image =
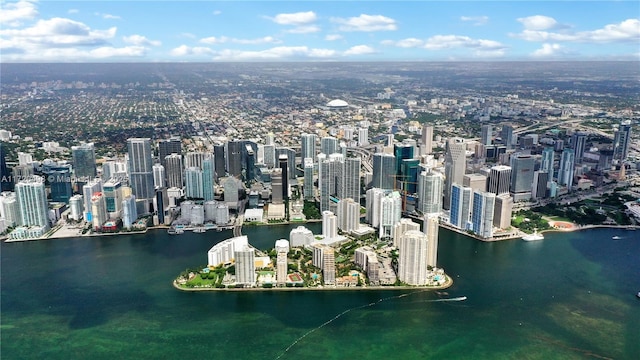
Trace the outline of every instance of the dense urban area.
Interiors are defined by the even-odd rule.
[[[0,154],[2,186],[0,232],[7,241],[110,235],[159,228],[177,236],[188,232],[229,231],[230,238],[213,246],[203,257],[208,263],[182,272],[174,284],[182,289],[409,286],[443,287],[452,280],[437,265],[438,231],[441,226],[485,241],[514,239],[541,240],[543,231],[569,231],[591,226],[617,226],[635,229],[640,221],[640,135],[640,86],[637,62],[587,62],[453,63],[67,64],[1,64]],[[288,238],[276,241],[274,249],[265,253],[253,247],[241,227],[274,225],[299,222]],[[314,234],[303,225],[321,220],[322,234]]]

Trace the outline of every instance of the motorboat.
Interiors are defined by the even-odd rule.
[[[622,238],[619,236],[613,236],[612,239],[614,240],[618,240]]]
[[[535,228],[534,233],[530,234],[527,234],[522,237],[522,240],[526,241],[530,241],[543,240],[544,238],[544,236],[536,231],[538,230],[536,229]]]

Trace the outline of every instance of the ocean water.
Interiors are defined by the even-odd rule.
[[[206,251],[216,243],[231,236],[230,231],[170,236],[160,230],[145,234],[1,244],[1,281],[0,356],[4,359],[345,359],[580,359],[587,358],[636,359],[640,349],[640,301],[634,297],[640,289],[640,232],[614,229],[594,229],[580,232],[546,234],[544,241],[526,242],[520,240],[484,243],[441,229],[438,262],[455,280],[454,285],[441,294],[426,291],[252,292],[181,292],[170,286],[173,279],[185,268],[206,264]],[[255,246],[265,249],[272,247],[276,239],[287,238],[292,225],[267,227],[244,227],[243,232]],[[462,302],[440,300],[461,296],[469,298]],[[318,234],[320,223],[308,227]]]

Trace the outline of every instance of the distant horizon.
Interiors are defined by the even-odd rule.
[[[0,5],[0,63],[97,63],[252,62],[463,62],[528,61],[640,61],[640,3],[636,1],[444,1],[205,1],[162,1],[160,6],[151,1],[62,1],[8,0]]]

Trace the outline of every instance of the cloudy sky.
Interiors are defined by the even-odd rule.
[[[0,62],[89,62],[130,61],[139,62],[162,61],[170,62],[209,61],[368,61],[527,60],[640,60],[640,1],[329,1],[72,1],[0,1]]]

